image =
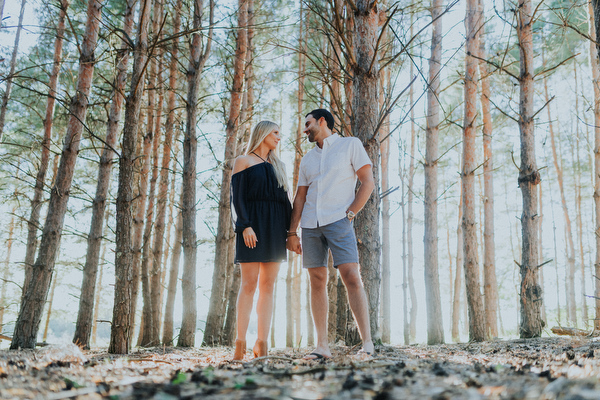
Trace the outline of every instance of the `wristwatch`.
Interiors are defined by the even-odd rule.
[[[356,214],[352,211],[350,210],[349,209],[346,213],[348,219],[351,221],[355,218]]]

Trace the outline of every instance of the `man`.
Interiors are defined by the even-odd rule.
[[[316,142],[316,146],[305,155],[301,161],[297,191],[294,199],[290,230],[287,239],[287,249],[303,255],[303,265],[309,272],[311,291],[311,307],[317,335],[317,347],[304,359],[320,359],[332,357],[327,338],[328,298],[327,291],[328,271],[327,267],[328,249],[332,251],[334,265],[338,270],[347,291],[349,303],[359,330],[363,343],[362,354],[369,355],[373,354],[374,348],[371,336],[367,298],[360,275],[357,244],[352,222],[353,218],[363,207],[372,193],[374,186],[372,164],[359,139],[342,137],[332,133],[334,126],[334,118],[328,110],[316,109],[306,115],[304,131],[310,142]],[[296,233],[300,221],[302,229],[302,245]],[[362,184],[355,194],[356,181],[357,177]]]

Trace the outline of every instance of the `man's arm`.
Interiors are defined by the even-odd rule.
[[[368,200],[375,186],[374,181],[372,169],[371,165],[367,164],[362,167],[356,171],[357,176],[361,184],[355,196],[354,200],[348,208],[348,211],[352,211],[356,214],[362,209]]]
[[[296,232],[300,223],[302,213],[304,205],[306,201],[306,197],[308,189],[308,186],[298,186],[294,199],[289,232],[294,233]],[[287,236],[286,246],[288,250],[301,254],[302,252],[300,241],[299,237],[297,235]]]

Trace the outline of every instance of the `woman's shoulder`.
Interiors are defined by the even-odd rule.
[[[240,155],[234,160],[233,169],[232,173],[234,174],[242,171],[246,169],[251,165],[250,163],[251,157],[247,155]]]

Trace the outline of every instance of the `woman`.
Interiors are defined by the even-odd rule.
[[[273,292],[280,262],[286,260],[286,233],[290,223],[291,205],[287,192],[288,188],[284,164],[277,157],[274,151],[280,141],[279,127],[274,122],[262,121],[257,124],[251,134],[245,155],[239,156],[234,162],[231,186],[232,190],[232,211],[235,223],[236,241],[236,254],[235,261],[241,264],[241,282],[237,302],[237,335],[233,360],[242,360],[246,351],[246,335],[253,303],[254,294],[258,282],[259,294],[257,305],[258,325],[258,338],[253,348],[254,357],[267,356],[267,341],[273,309]]]

